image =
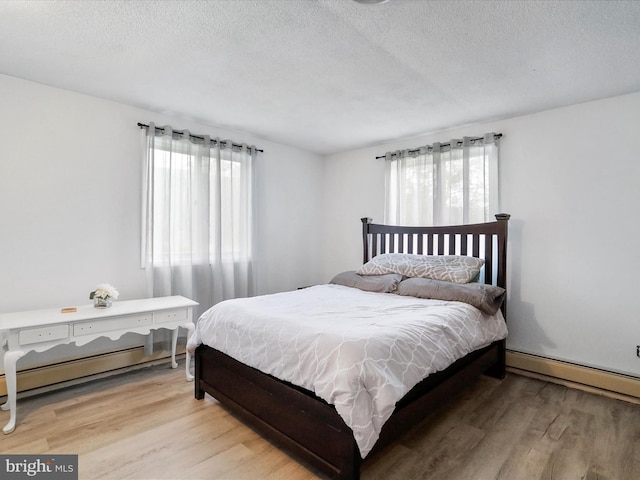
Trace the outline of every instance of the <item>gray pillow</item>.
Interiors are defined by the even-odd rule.
[[[491,315],[495,314],[502,304],[505,297],[505,290],[501,287],[479,283],[456,284],[449,282],[423,278],[409,278],[400,283],[395,293],[400,295],[431,299],[450,301],[460,301],[471,305],[479,309],[484,313]]]
[[[392,274],[374,275],[362,276],[355,273],[355,271],[345,271],[335,276],[329,283],[357,288],[364,291],[384,293],[390,293],[396,290],[403,277],[401,274]]]

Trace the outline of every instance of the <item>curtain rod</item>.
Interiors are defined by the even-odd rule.
[[[420,147],[415,149],[409,149],[407,152],[410,154],[418,153],[420,151]],[[470,141],[475,141],[484,139],[484,136],[480,137],[472,137],[471,136]],[[440,143],[440,146],[446,147],[447,146],[451,146],[451,145],[450,141],[446,143]],[[502,137],[501,133],[497,134],[494,134],[494,139],[498,139]],[[374,157],[377,159],[381,159],[386,158],[386,154],[381,156]],[[392,156],[396,155],[395,153],[391,153]]]
[[[195,135],[189,133],[190,138],[194,138],[202,140],[205,138],[203,136]],[[137,125],[141,128],[149,128],[149,125],[138,122]],[[241,148],[242,146],[241,144],[237,144],[232,142],[232,146],[235,147]],[[162,127],[154,127],[158,130],[162,130],[164,133],[164,128]],[[256,147],[256,151],[263,153],[263,149],[257,149]],[[182,134],[182,131],[176,130],[175,132]],[[215,140],[211,140],[213,144],[218,142],[214,139]]]

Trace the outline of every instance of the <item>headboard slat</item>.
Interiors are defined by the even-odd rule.
[[[372,239],[372,252],[374,252],[372,256],[373,256],[378,253],[378,235],[371,235]]]
[[[449,237],[449,249],[448,251],[449,255],[455,255],[456,249],[456,239],[457,235],[455,234],[450,234]]]
[[[468,254],[468,234],[462,234],[460,237],[460,242],[461,254],[466,255]]]
[[[485,278],[484,282],[489,284],[493,284],[493,239],[493,235],[487,235],[485,238],[485,245],[484,260],[485,258],[484,271]]]
[[[473,241],[473,245],[472,256],[477,257],[481,256],[480,255],[480,235],[478,234],[473,234],[472,237]]]

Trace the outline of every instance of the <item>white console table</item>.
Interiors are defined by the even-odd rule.
[[[172,330],[171,358],[172,368],[177,368],[175,357],[179,327],[186,328],[189,337],[195,328],[192,319],[192,308],[199,303],[181,296],[171,296],[137,300],[114,302],[110,308],[102,309],[95,308],[91,305],[78,306],[75,312],[63,313],[61,308],[0,314],[0,330],[4,330],[7,337],[7,350],[4,357],[5,374],[7,389],[7,402],[1,406],[2,410],[10,410],[10,420],[2,430],[6,434],[13,432],[16,424],[16,365],[19,358],[32,351],[41,352],[58,345],[75,343],[78,347],[103,336],[115,340],[127,333],[147,334],[158,329]],[[187,379],[192,381],[193,377],[189,372],[190,357],[187,351],[186,368]]]

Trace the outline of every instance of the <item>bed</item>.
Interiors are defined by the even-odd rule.
[[[454,256],[465,260],[481,259],[478,273],[469,285],[503,291],[506,287],[507,229],[509,214],[498,214],[495,222],[445,227],[406,227],[375,224],[368,218],[362,218],[363,266],[357,271],[337,275],[329,285],[312,287],[270,296],[225,302],[227,318],[246,314],[238,309],[247,307],[248,320],[232,326],[223,336],[220,320],[224,308],[206,312],[197,323],[205,326],[190,339],[190,348],[195,348],[195,397],[201,400],[207,392],[261,434],[330,478],[358,480],[362,463],[413,427],[433,408],[483,373],[499,378],[505,376],[506,295],[501,295],[494,314],[485,311],[449,298],[426,299],[400,294],[400,286],[413,276],[384,270],[388,258],[444,259]],[[495,332],[472,343],[465,339],[455,356],[444,353],[434,366],[421,366],[421,352],[429,349],[410,344],[404,355],[417,358],[417,366],[401,364],[402,377],[409,377],[410,385],[396,385],[393,381],[365,386],[368,401],[359,401],[359,394],[343,394],[342,385],[332,385],[332,394],[325,392],[326,378],[307,382],[305,369],[324,372],[339,361],[349,361],[352,350],[317,360],[313,354],[303,354],[301,345],[317,345],[326,341],[317,331],[318,325],[329,325],[333,311],[336,318],[344,314],[341,305],[351,302],[364,302],[369,309],[364,313],[363,306],[340,333],[343,344],[358,345],[360,340],[348,337],[360,322],[387,332],[396,318],[379,312],[386,311],[388,300],[390,312],[405,312],[409,315],[422,315],[422,307],[428,303],[437,324],[442,315],[438,309],[452,308],[462,316],[468,316],[467,323],[491,321]],[[280,332],[278,322],[286,322],[288,304],[309,317],[317,316],[311,324],[317,330],[309,333],[298,325],[296,334],[290,338]],[[396,284],[387,290],[365,291],[350,286],[349,279],[384,279],[386,284],[390,277]],[[280,353],[298,355],[297,367],[283,366],[282,370],[273,370],[271,366],[280,362],[266,347],[277,342]],[[268,328],[252,336],[248,327],[260,311],[269,311],[274,311]],[[398,363],[375,358],[360,363],[380,365],[390,370],[389,364]],[[371,403],[372,421],[357,417]],[[209,321],[217,326],[207,334],[203,331]],[[363,348],[376,352],[368,337]],[[354,402],[345,413],[344,397]],[[346,374],[330,374],[342,382]],[[440,287],[439,280],[424,280]],[[455,328],[445,327],[446,331],[458,332]],[[450,357],[445,365],[443,357]],[[404,324],[397,330],[406,330]]]

